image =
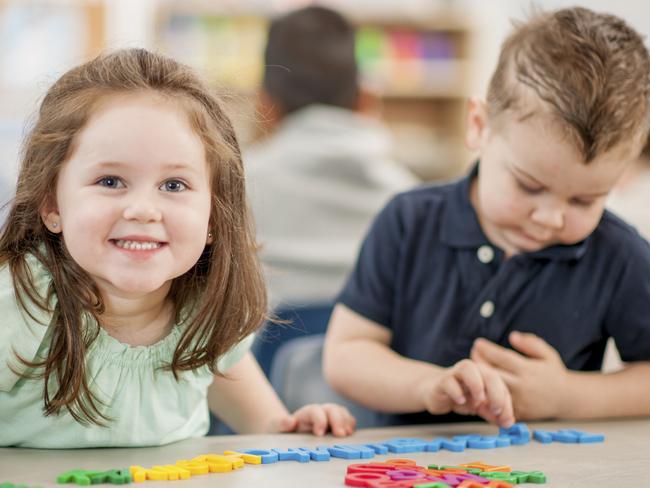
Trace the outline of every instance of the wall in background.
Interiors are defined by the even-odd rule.
[[[258,20],[282,11],[310,3],[305,0],[197,0],[183,2],[168,0],[0,0],[0,29],[3,41],[0,45],[0,205],[6,197],[7,187],[12,186],[16,175],[19,143],[45,89],[62,72],[106,47],[139,46],[154,48],[160,45],[160,13],[180,3],[193,4],[199,13],[217,5],[224,14],[240,15],[245,12],[255,12]],[[322,2],[339,8],[352,16],[362,19],[398,17],[407,24],[436,9],[452,9],[471,24],[471,36],[467,36],[467,45],[463,47],[471,67],[463,88],[463,94],[483,95],[497,56],[500,44],[509,31],[511,18],[525,18],[533,8],[556,8],[575,5],[571,0],[539,0],[533,3],[516,0],[400,0],[398,12],[394,0],[359,0],[353,1],[331,0]],[[583,4],[595,10],[608,11],[621,16],[642,33],[650,35],[650,5],[634,0],[620,0],[614,3],[603,0],[592,0]],[[454,108],[455,118],[459,111]]]

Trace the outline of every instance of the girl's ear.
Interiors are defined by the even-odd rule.
[[[44,224],[49,231],[53,233],[57,234],[62,232],[61,218],[57,210],[49,206],[44,206],[40,212],[41,218]]]
[[[212,231],[209,231],[207,235],[206,244],[206,245],[210,245],[212,244],[214,239],[214,235]]]
[[[480,151],[483,147],[487,139],[489,131],[487,112],[487,106],[485,102],[477,98],[471,98],[468,102],[468,107],[467,124],[465,138],[465,143],[468,149],[472,151]]]

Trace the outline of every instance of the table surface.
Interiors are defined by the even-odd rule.
[[[530,430],[537,428],[552,430],[571,427],[585,432],[606,434],[605,442],[594,444],[543,444],[533,441],[526,445],[486,450],[468,449],[461,453],[445,452],[377,455],[372,461],[384,461],[391,458],[405,458],[414,460],[420,465],[436,464],[451,465],[479,461],[495,465],[508,465],[517,470],[539,470],[547,475],[547,487],[650,486],[650,420],[633,419],[596,422],[562,422],[528,423]],[[494,426],[478,423],[463,423],[359,430],[351,437],[341,440],[329,436],[321,438],[299,434],[222,436],[198,438],[160,447],[144,448],[59,450],[19,449],[0,449],[0,483],[9,482],[31,486],[54,487],[56,476],[70,469],[92,469],[103,470],[139,465],[146,467],[162,464],[172,464],[179,459],[189,459],[202,454],[221,453],[225,450],[263,449],[378,442],[397,437],[419,437],[425,439],[475,433],[493,436],[497,430]],[[369,461],[332,458],[329,462],[300,463],[293,461],[264,465],[249,465],[237,471],[196,476],[173,484],[178,488],[192,488],[212,486],[245,487],[257,486],[276,487],[308,486],[312,488],[344,486],[346,467],[350,464]],[[145,486],[153,488],[168,486],[166,481],[147,481]]]

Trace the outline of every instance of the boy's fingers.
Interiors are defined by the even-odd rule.
[[[487,359],[484,358],[481,352],[480,348],[475,347],[473,346],[470,351],[470,359],[475,362],[478,363],[482,363],[487,364]]]
[[[460,405],[462,406],[454,406],[452,410],[455,414],[456,413],[460,415],[470,416],[474,416],[478,415],[478,410],[468,407],[470,406],[464,405]]]
[[[497,419],[497,422],[500,427],[509,428],[515,423],[516,419],[514,413],[514,408],[511,401],[508,405]]]
[[[460,382],[456,378],[455,376],[449,376],[442,380],[441,386],[443,391],[452,401],[454,403],[458,405],[462,405],[466,404],[467,400],[464,392]]]
[[[488,406],[490,410],[495,417],[500,415],[504,408],[504,403],[508,402],[510,397],[508,389],[499,375],[491,368],[483,364],[477,364],[477,366],[481,372],[485,385]]]
[[[478,364],[483,375],[486,387],[486,392],[488,400],[487,405],[490,413],[500,426],[508,426],[514,423],[514,415],[511,395],[508,388],[499,374],[494,369],[482,364]]]
[[[485,401],[485,385],[480,371],[477,364],[469,360],[462,360],[454,368],[454,375],[463,387],[467,389],[471,397],[473,407],[476,407]]]
[[[553,359],[559,356],[558,355],[557,351],[545,341],[537,335],[530,333],[525,333],[514,331],[509,336],[509,340],[511,344],[515,349],[529,357],[539,359]]]
[[[492,368],[499,376],[503,380],[507,387],[511,388],[519,384],[521,380],[514,374],[507,371],[501,370],[497,368]]]
[[[483,362],[495,368],[514,373],[520,370],[525,359],[519,353],[505,348],[483,338],[479,338],[475,340],[471,353],[472,357],[476,357],[478,361]]]

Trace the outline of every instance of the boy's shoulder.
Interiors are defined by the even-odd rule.
[[[405,242],[417,242],[420,246],[424,242],[429,242],[429,249],[439,243],[455,246],[481,245],[485,240],[473,207],[470,201],[470,189],[473,172],[459,179],[446,182],[427,183],[396,195],[377,218],[375,228],[379,234],[396,234]]]
[[[391,201],[391,205],[421,211],[425,211],[437,208],[443,206],[450,198],[463,199],[464,195],[469,205],[469,196],[465,195],[464,188],[468,183],[465,177],[457,180],[441,182],[424,183],[413,188],[396,194]]]
[[[593,238],[600,247],[617,250],[624,249],[628,252],[635,252],[650,253],[650,247],[648,243],[639,233],[636,229],[614,213],[606,209],[598,225],[592,234]]]
[[[472,174],[453,181],[426,183],[395,195],[384,210],[387,218],[396,217],[398,221],[404,224],[412,224],[421,230],[426,229],[431,233],[450,227],[465,234],[467,225],[477,226],[476,218],[469,194]]]
[[[628,239],[634,241],[643,240],[637,229],[613,212],[607,209],[605,209],[601,220],[595,231],[603,236],[618,239]]]

